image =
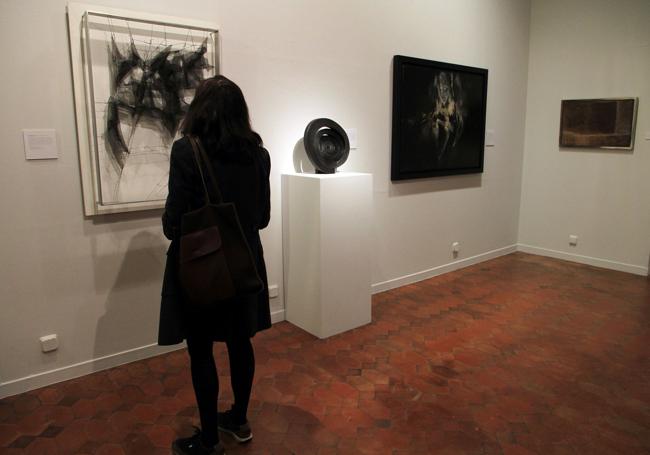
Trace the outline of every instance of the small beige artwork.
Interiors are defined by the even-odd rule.
[[[560,134],[559,143],[560,147],[575,147],[621,149],[632,150],[634,143],[635,124],[638,98],[619,98],[615,99],[594,99],[562,100]]]

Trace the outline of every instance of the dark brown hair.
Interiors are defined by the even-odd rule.
[[[197,88],[194,98],[183,121],[182,130],[183,135],[197,135],[204,141],[209,152],[236,157],[249,156],[262,146],[262,139],[251,127],[248,108],[241,90],[234,82],[221,75],[204,80]]]

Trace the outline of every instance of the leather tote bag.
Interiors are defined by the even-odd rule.
[[[205,195],[205,206],[183,215],[181,222],[179,278],[181,285],[191,303],[200,306],[210,306],[234,297],[260,293],[264,286],[258,274],[252,254],[242,229],[235,205],[223,201],[216,178],[204,149],[198,138],[189,135],[195,160],[198,167]],[[213,202],[210,197],[203,171],[204,167],[207,171],[217,197]]]

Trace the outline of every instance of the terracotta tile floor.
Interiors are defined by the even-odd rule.
[[[257,360],[256,384],[249,418],[256,438],[243,447],[224,436],[228,454],[617,454],[650,453],[650,279],[519,253],[374,296],[372,325],[320,341],[287,323],[281,323],[254,338]],[[76,379],[0,401],[0,454],[167,454],[174,437],[191,433],[191,424],[198,422],[185,349]],[[215,346],[223,391],[220,406],[226,409],[231,399],[227,363],[223,346]]]

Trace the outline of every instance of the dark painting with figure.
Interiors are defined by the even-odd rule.
[[[391,179],[398,180],[458,174],[479,173],[483,171],[487,84],[487,70],[396,55],[393,62],[393,125]]]

